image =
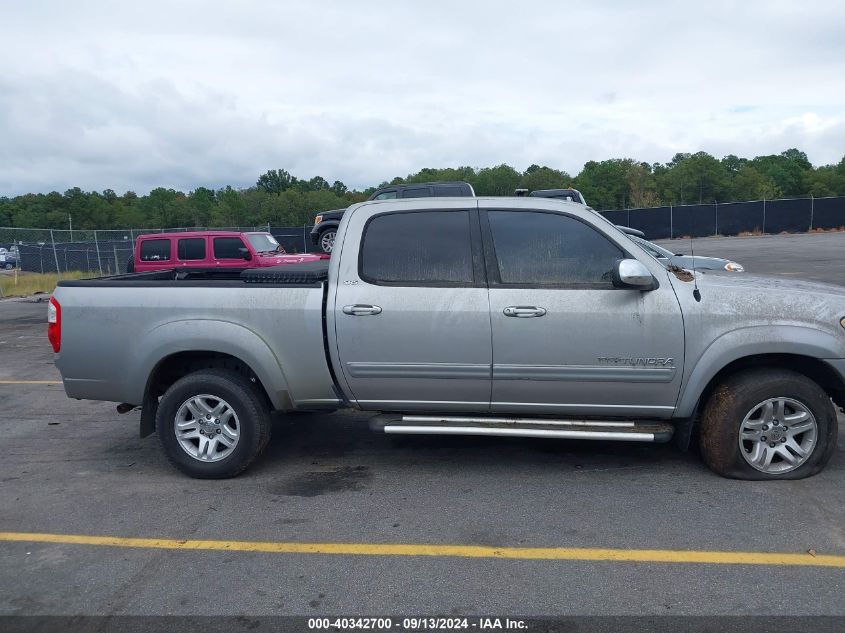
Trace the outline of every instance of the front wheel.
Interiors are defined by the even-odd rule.
[[[322,251],[328,254],[332,252],[336,235],[336,229],[329,229],[324,231],[320,235],[319,242],[319,246]]]
[[[160,400],[156,418],[157,431],[166,456],[177,469],[194,478],[215,479],[234,477],[244,471],[261,453],[269,441],[271,425],[269,411],[262,396],[251,382],[240,374],[220,369],[208,369],[189,374],[174,383]]]
[[[4,266],[6,270],[12,270],[14,267],[14,265],[10,263],[5,263],[5,266]]]
[[[813,381],[801,374],[786,370],[773,369],[748,371],[733,375],[717,386],[706,403],[702,413],[700,445],[705,462],[715,472],[726,477],[750,480],[787,479],[800,479],[819,473],[830,459],[835,448],[838,431],[836,412],[828,395]]]

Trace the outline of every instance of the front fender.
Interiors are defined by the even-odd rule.
[[[804,356],[820,359],[830,358],[834,355],[832,351],[840,348],[842,342],[830,333],[818,329],[797,325],[769,325],[765,324],[736,329],[723,334],[714,340],[696,359],[687,357],[687,362],[692,363],[693,367],[682,385],[674,417],[688,417],[692,415],[698,401],[706,387],[717,373],[729,364],[745,357],[768,354],[788,354]]]
[[[161,361],[174,354],[182,352],[215,352],[233,356],[249,366],[263,385],[274,407],[278,409],[291,408],[288,383],[281,365],[266,342],[252,331],[240,325],[226,321],[206,319],[191,319],[168,322],[157,326],[140,337],[130,366],[134,368],[128,382],[132,397],[128,402],[141,403],[149,377]]]

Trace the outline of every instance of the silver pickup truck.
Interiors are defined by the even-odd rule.
[[[372,428],[388,433],[485,435],[653,442],[675,440],[684,448],[696,437],[707,465],[720,475],[744,479],[796,479],[818,473],[831,458],[838,436],[835,404],[845,406],[845,287],[762,277],[695,273],[663,265],[600,215],[575,202],[524,198],[446,198],[376,201],[353,205],[343,216],[331,262],[242,271],[178,270],[61,282],[50,302],[48,331],[68,397],[120,402],[119,413],[141,406],[141,436],[157,432],[169,460],[190,477],[219,478],[238,475],[259,456],[270,437],[270,411],[357,409],[373,412]]]

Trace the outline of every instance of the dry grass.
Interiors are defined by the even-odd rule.
[[[58,278],[56,274],[20,272],[16,273],[11,271],[0,274],[0,297],[19,296],[26,296],[41,292],[50,293],[55,289]],[[61,280],[92,277],[91,273],[77,271],[61,272]]]

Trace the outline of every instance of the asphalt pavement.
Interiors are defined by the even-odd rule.
[[[179,474],[164,460],[155,437],[138,439],[138,412],[118,416],[113,404],[70,400],[64,395],[46,337],[46,303],[30,300],[0,300],[0,614],[115,615],[133,614],[256,615],[396,614],[645,615],[845,615],[845,567],[765,562],[765,553],[797,554],[809,558],[845,555],[845,433],[827,470],[814,478],[792,482],[744,482],[722,479],[708,471],[695,451],[681,453],[672,446],[493,438],[393,437],[369,432],[364,414],[348,412],[278,417],[266,455],[243,476],[225,481],[196,481]],[[842,283],[845,234],[694,240],[695,254],[729,256],[753,271]],[[14,541],[9,534],[42,534],[78,536],[77,542]],[[624,560],[652,550],[670,550],[669,562]],[[542,548],[546,555],[531,559],[522,548]],[[104,536],[126,539],[110,545],[96,542]],[[184,547],[197,541],[218,543],[212,546]],[[677,239],[670,249],[689,252]],[[415,546],[410,554],[390,545]],[[292,545],[316,544],[302,552]]]

